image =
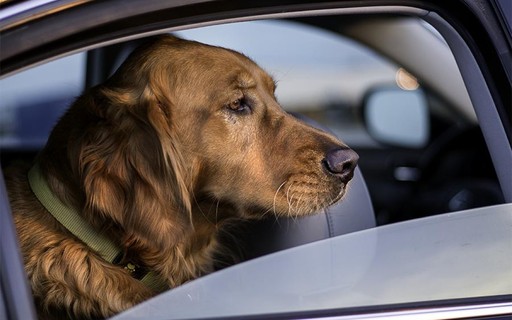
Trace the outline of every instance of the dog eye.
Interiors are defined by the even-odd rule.
[[[237,113],[249,113],[251,110],[251,108],[246,99],[242,98],[240,99],[238,99],[228,104],[227,107],[230,110]]]

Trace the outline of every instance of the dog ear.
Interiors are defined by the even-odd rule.
[[[102,87],[97,87],[88,107],[101,118],[86,134],[87,139],[80,150],[80,170],[85,196],[85,204],[89,220],[112,221],[123,230],[127,237],[124,241],[131,246],[140,246],[142,250],[154,249],[160,251],[177,243],[186,229],[191,227],[191,195],[187,183],[182,155],[173,129],[168,98],[160,94],[159,84],[146,83],[143,89]]]

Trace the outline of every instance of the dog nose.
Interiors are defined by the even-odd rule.
[[[327,170],[331,173],[340,177],[343,183],[348,183],[353,176],[355,168],[357,164],[359,158],[358,154],[351,149],[347,148],[341,148],[339,149],[335,149],[328,152],[324,160],[324,164]]]

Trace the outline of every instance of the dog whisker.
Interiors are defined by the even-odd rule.
[[[293,184],[293,182],[291,183],[290,184],[287,189],[286,195],[286,199],[288,204],[288,215],[291,215],[292,206],[289,194],[291,188]]]
[[[296,223],[298,214],[299,206],[298,198],[297,200],[295,197],[295,193],[293,193],[291,194],[290,203],[290,215],[292,219],[293,223]]]
[[[279,192],[281,188],[285,185],[287,181],[285,180],[278,188],[276,192],[275,193],[273,201],[273,211],[276,216],[277,216],[276,205],[276,200]]]
[[[268,208],[263,214],[263,216],[267,216],[270,215],[275,221],[275,222],[279,224],[279,222],[277,214],[275,214],[274,210],[276,210],[272,207]]]
[[[217,227],[218,225],[218,212],[220,203],[220,199],[218,199],[217,202],[215,210],[215,220]]]
[[[301,213],[306,211],[306,203],[302,203],[302,198],[304,195],[304,193],[302,193],[299,197],[297,201],[297,206],[298,204],[297,211],[297,218],[299,217]]]

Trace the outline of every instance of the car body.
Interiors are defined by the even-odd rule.
[[[328,45],[299,34],[296,49],[280,54],[313,56],[326,45],[327,54],[294,64],[280,74],[296,72],[288,88],[283,78],[282,104],[295,105],[288,110],[306,114],[343,137],[351,135],[361,159],[360,167],[372,198],[370,203],[364,183],[356,185],[345,206],[357,214],[342,216],[344,224],[349,225],[363,216],[372,216],[359,225],[339,232],[315,231],[312,220],[260,226],[254,238],[258,242],[272,233],[290,234],[299,239],[278,247],[298,246],[221,270],[158,296],[114,318],[118,319],[155,318],[387,318],[398,317],[416,319],[495,317],[504,319],[512,314],[512,237],[511,60],[510,1],[344,1],[320,2],[262,1],[111,1],[105,2],[49,1],[7,2],[0,12],[2,85],[32,67],[73,54],[90,50],[82,58],[87,65],[82,80],[87,87],[106,79],[126,53],[126,41],[136,42],[142,37],[165,32],[175,32],[183,36],[236,48],[236,42],[224,44],[221,36],[227,33],[224,23],[230,23],[239,33],[244,21],[270,19],[310,26],[368,47],[389,62],[372,63],[370,76],[360,70],[374,58],[366,59],[348,74],[350,89],[328,95],[321,85],[337,82],[336,73],[343,72],[328,65],[324,74],[314,74],[322,67],[320,61],[329,60],[346,47]],[[1,228],[1,295],[0,315],[14,319],[35,318],[19,253],[5,189],[0,182]],[[381,121],[393,106],[386,106],[385,112],[372,117],[371,105],[377,96],[390,92],[402,94],[390,105],[399,105],[405,91],[429,105],[397,123]],[[241,33],[255,49],[249,56],[270,64],[278,59],[279,41],[292,48],[289,35],[274,39],[258,25],[254,32],[244,28]],[[53,119],[66,108],[70,96],[45,97],[43,89],[38,94],[42,108],[34,102],[21,109],[30,116],[18,126],[31,128],[50,113],[48,105],[55,106]],[[34,155],[46,138],[31,139],[5,139],[1,141],[2,165]],[[409,80],[417,80],[422,90],[390,87],[389,76],[396,72]],[[402,144],[423,122],[428,121],[428,132]],[[273,55],[258,57],[261,47],[270,42]],[[413,122],[413,128],[396,132],[387,138],[385,133]],[[372,121],[384,131],[371,132]],[[316,87],[315,76],[327,80]],[[314,43],[315,50],[307,51],[308,43]],[[319,102],[327,94],[331,100]],[[399,115],[411,108],[396,111]],[[4,120],[4,128],[12,124]],[[354,130],[338,132],[349,127]]]
[[[369,229],[308,244],[276,253],[220,271],[167,292],[113,318],[116,319],[143,319],[147,314],[155,318],[177,319],[224,318],[238,319],[250,316],[296,318],[310,317],[315,318],[329,313],[348,316],[350,311],[360,313],[359,318],[377,317],[376,307],[382,308],[379,312],[387,311],[387,316],[437,319],[458,314],[468,316],[484,315],[495,307],[490,313],[510,312],[510,301],[506,298],[510,291],[511,263],[507,254],[510,250],[510,243],[503,241],[509,231],[511,204],[459,212],[441,217],[431,217]],[[439,304],[441,313],[426,315],[433,312],[432,308],[418,308],[418,301],[434,305]],[[459,299],[461,291],[473,305],[453,301]],[[501,297],[492,302],[478,299],[491,296]],[[411,308],[401,312],[395,311]]]

